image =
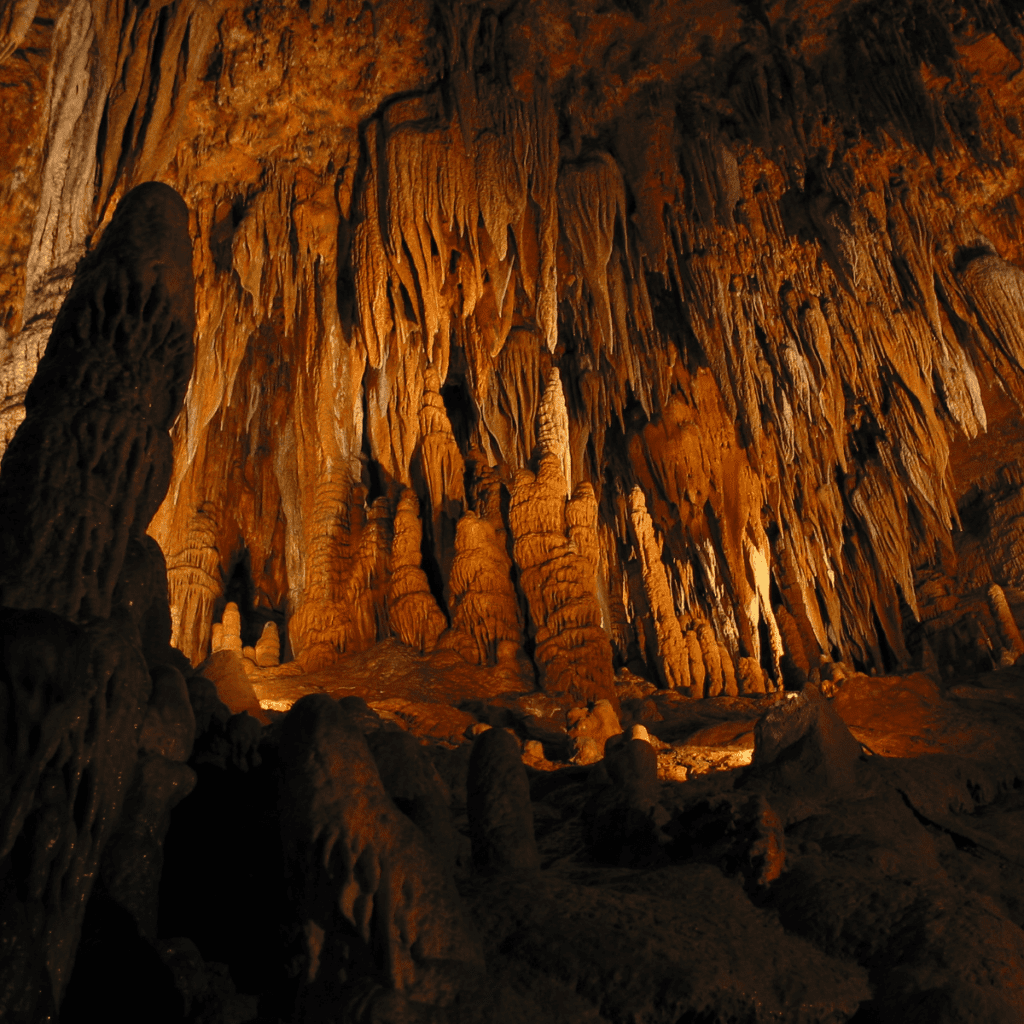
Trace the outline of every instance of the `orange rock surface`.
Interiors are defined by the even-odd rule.
[[[1016,118],[1021,28],[1011,13],[985,0],[949,23],[899,2],[883,18],[871,4],[746,5],[742,3],[460,5],[436,19],[427,0],[291,5],[187,2],[160,9],[15,2],[3,5],[5,235],[0,252],[0,379],[4,440],[21,417],[25,389],[72,273],[129,187],[148,178],[171,183],[189,203],[197,294],[196,372],[174,431],[175,477],[151,528],[167,559],[175,643],[198,665],[211,651],[212,627],[240,587],[243,647],[255,648],[269,618],[281,626],[279,657],[316,670],[393,636],[426,653],[442,634],[475,636],[476,661],[524,650],[544,687],[568,688],[580,700],[610,695],[610,669],[630,662],[661,683],[700,696],[801,684],[835,659],[869,670],[985,668],[1020,655],[1012,620],[1024,603],[1018,508],[1023,476],[1014,445],[1024,387],[1019,337],[1024,293],[1018,203],[1024,148]],[[457,532],[476,515],[494,526],[478,564]],[[469,580],[491,576],[504,611],[478,613]],[[525,473],[547,481],[543,501]]]

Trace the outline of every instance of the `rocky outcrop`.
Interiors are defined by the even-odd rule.
[[[299,1019],[316,1020],[334,1007],[386,998],[389,992],[411,1001],[442,1005],[456,997],[460,981],[459,969],[479,968],[481,959],[455,888],[431,853],[424,834],[389,800],[363,736],[337,703],[324,695],[304,696],[287,715],[281,733],[282,793],[282,832],[286,863],[305,940]],[[365,990],[367,984],[379,992],[376,998]]]
[[[537,871],[540,864],[535,838],[529,788],[518,745],[514,736],[503,728],[489,728],[476,737],[469,764],[467,784],[467,806],[472,836],[474,864],[479,871],[500,873]]]
[[[179,411],[191,371],[194,315],[188,215],[181,198],[166,186],[150,182],[125,196],[63,305],[25,402],[26,416],[4,455],[0,477],[2,630],[5,719],[9,730],[0,800],[5,950],[2,963],[3,1016],[12,1020],[34,1020],[57,1011],[69,978],[87,901],[102,865],[114,893],[152,935],[154,931],[160,848],[170,808],[195,782],[185,764],[192,745],[191,713],[178,669],[158,664],[172,654],[163,559],[145,531],[168,486],[172,457],[168,430]]]

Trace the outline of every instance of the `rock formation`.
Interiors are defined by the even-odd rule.
[[[384,789],[365,740],[336,702],[323,695],[310,695],[298,702],[283,723],[281,739],[282,779],[282,826],[286,863],[293,882],[295,905],[305,936],[302,992],[298,1020],[323,1020],[333,1005],[365,1000],[367,984],[418,1003],[445,1004],[457,995],[459,976],[450,966],[479,967],[479,955],[457,893],[421,831],[393,805]]]
[[[483,732],[475,739],[469,766],[467,785],[468,791],[467,805],[473,844],[473,860],[478,869],[489,872],[516,872],[536,870],[539,866],[528,784],[515,738],[504,729],[492,728]]]
[[[70,977],[87,900],[97,874],[148,935],[154,933],[161,844],[170,807],[192,788],[196,776],[184,763],[191,752],[194,723],[180,672],[159,662],[173,657],[162,555],[145,531],[166,490],[171,473],[170,427],[180,409],[192,368],[193,295],[188,215],[181,198],[167,185],[149,182],[125,196],[67,296],[25,399],[25,418],[5,452],[0,477],[0,527],[4,721],[8,729],[1,795],[4,953],[0,973],[4,1017],[29,1022],[56,1013]]]
[[[26,420],[4,453],[0,505],[3,572],[0,599],[8,607],[44,607],[70,618],[110,617],[114,594],[130,543],[142,543],[148,525],[165,495],[173,466],[168,433],[182,404],[191,373],[194,311],[187,209],[168,186],[151,182],[128,194],[62,307],[39,367],[25,397]]]
[[[520,585],[526,597],[536,647],[534,655],[543,689],[566,694],[579,701],[614,698],[611,645],[602,624],[591,565],[566,536],[565,476],[558,454],[550,451],[542,454],[536,475],[527,469],[520,470],[512,482],[509,515],[515,561],[521,570]]]
[[[427,578],[421,566],[422,526],[419,517],[419,504],[413,491],[407,488],[402,494],[395,513],[391,558],[391,572],[388,609],[390,622],[397,637],[408,645],[422,652],[430,652],[447,625],[445,618],[431,592]]]
[[[514,659],[520,647],[523,636],[522,618],[511,576],[511,562],[491,522],[469,510],[458,521],[449,584],[449,604],[452,615],[451,630],[440,639],[440,646],[457,650],[466,662],[481,665],[492,665]]]
[[[92,881],[90,959],[120,919],[137,954],[179,994],[184,1014],[231,1015],[211,992],[236,974],[267,1016],[430,1017],[449,1024],[496,1012],[538,1021],[787,1019],[800,1009],[808,1021],[1020,1017],[1021,924],[1012,841],[984,832],[989,814],[1014,836],[1024,596],[1024,241],[1023,13],[1017,0],[614,0],[308,0],[190,0],[112,5],[98,0],[0,0],[0,637],[7,736],[0,790],[0,1016],[29,1020],[59,1009]],[[291,864],[293,893],[276,892],[264,983],[239,927],[214,955],[210,920],[171,914],[169,892],[187,892],[182,856],[161,872],[163,840],[215,819],[217,797],[247,809],[263,851],[232,845],[250,887]],[[626,982],[620,942],[577,940],[596,918],[621,921],[645,966]],[[694,939],[709,924],[687,893],[728,908],[741,931]],[[491,961],[483,978],[452,878],[461,886]],[[964,921],[965,972],[948,975],[956,915]],[[939,781],[922,782],[902,760],[928,757]],[[505,801],[514,832],[481,825]],[[893,850],[870,802],[892,816]],[[479,853],[475,874],[464,849],[474,828]]]
[[[1019,140],[1007,115],[1019,24],[1000,4],[979,0],[959,22],[941,6],[901,4],[883,21],[871,3],[816,5],[810,28],[778,9],[611,8],[581,20],[541,8],[503,12],[472,4],[444,14],[433,37],[427,0],[392,4],[379,22],[326,5],[302,13],[299,33],[283,10],[257,20],[186,3],[163,28],[105,17],[80,0],[51,25],[28,4],[7,4],[4,71],[14,82],[21,38],[55,74],[48,88],[32,85],[9,150],[43,184],[18,186],[6,201],[21,225],[4,250],[4,414],[13,424],[69,271],[123,189],[157,167],[195,207],[195,271],[200,284],[198,373],[175,431],[176,477],[152,530],[167,555],[174,639],[196,665],[208,655],[214,614],[240,564],[262,614],[287,619],[288,647],[313,669],[393,634],[427,652],[442,619],[401,599],[428,592],[449,622],[457,523],[476,503],[475,479],[492,473],[506,499],[553,456],[567,496],[589,486],[597,509],[586,530],[598,611],[566,581],[565,602],[581,610],[548,626],[532,613],[523,643],[543,628],[600,645],[599,623],[618,665],[638,656],[663,684],[714,696],[735,676],[756,693],[836,658],[877,670],[921,664],[904,640],[904,607],[923,622],[918,590],[967,541],[956,506],[980,480],[966,451],[1014,420],[1022,377],[1014,346],[1019,288],[1013,201]],[[525,608],[532,566],[557,560],[565,531],[552,504],[530,555],[512,574]],[[344,52],[350,77],[332,77],[321,102],[290,78],[290,67],[335,68]],[[583,667],[537,669],[582,694],[609,697],[604,652],[592,659],[593,684],[568,683]],[[993,557],[985,586],[1017,587],[1016,560]],[[969,602],[928,640],[959,659],[949,628],[969,613]],[[267,97],[281,130],[258,130],[254,96]],[[423,530],[427,589],[413,576],[416,530]],[[384,60],[397,25],[415,44]],[[129,114],[140,94],[152,104],[144,125]],[[130,57],[115,44],[129,30],[140,43]],[[275,51],[270,40],[286,37],[302,47]],[[587,92],[587,74],[615,89]],[[300,121],[319,141],[301,142]]]

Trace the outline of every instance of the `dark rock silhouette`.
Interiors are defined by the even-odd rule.
[[[297,1018],[310,1021],[331,1019],[345,1006],[355,1019],[371,1019],[373,1005],[400,1007],[405,1002],[444,1005],[457,997],[464,976],[480,970],[482,962],[470,922],[453,883],[436,860],[423,833],[390,801],[364,738],[337,702],[324,695],[310,695],[298,701],[281,725],[281,825],[285,859],[295,907],[306,940]]]
[[[0,462],[0,603],[9,607],[43,607],[73,620],[110,616],[130,543],[152,551],[144,533],[165,495],[172,470],[172,449],[168,432],[184,400],[193,362],[194,294],[191,245],[186,205],[171,187],[152,181],[125,195],[95,251],[86,260],[56,320],[47,348],[25,399],[26,417]]]
[[[124,196],[94,253],[87,258],[59,315],[26,400],[26,416],[0,464],[0,579],[3,717],[8,733],[0,790],[3,955],[0,959],[0,1015],[12,1021],[31,1021],[57,1010],[70,974],[86,905],[108,841],[116,834],[123,840],[109,865],[108,884],[153,929],[160,841],[169,807],[195,779],[183,762],[190,752],[194,726],[177,670],[155,668],[155,685],[145,659],[170,650],[163,557],[144,532],[168,488],[172,456],[168,430],[181,405],[191,371],[194,306],[188,214],[182,199],[168,186],[151,182]],[[147,746],[138,758],[140,734]]]
[[[588,819],[588,838],[595,857],[603,862],[631,866],[649,866],[659,861],[659,833],[665,819],[657,814],[660,795],[656,752],[648,741],[640,739],[629,739],[612,748],[611,743],[603,764],[608,781],[587,804],[585,814]]]
[[[501,728],[491,728],[478,735],[474,741],[467,781],[467,804],[473,848],[473,862],[479,870],[491,872],[515,872],[536,870],[541,866],[535,840],[529,787],[518,744],[511,732]]]
[[[423,832],[441,867],[451,873],[454,869],[460,843],[452,823],[451,795],[419,741],[407,731],[377,729],[366,736],[368,746],[373,756],[385,790],[395,805]]]

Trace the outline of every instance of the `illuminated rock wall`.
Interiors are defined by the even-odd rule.
[[[1011,443],[1024,393],[1021,202],[1024,132],[1018,117],[1023,26],[1013,6],[984,0],[805,4],[797,16],[780,3],[469,4],[313,2],[305,6],[180,0],[160,6],[43,2],[26,28],[23,3],[8,6],[0,74],[21,96],[2,145],[10,170],[0,202],[12,229],[0,242],[0,369],[5,437],[13,431],[30,374],[75,265],[128,187],[151,178],[173,184],[191,207],[198,317],[195,374],[174,429],[175,477],[150,530],[166,555],[176,642],[196,664],[209,653],[212,622],[244,582],[243,643],[253,646],[268,614],[286,620],[282,653],[317,668],[392,635],[428,653],[438,641],[476,665],[529,652],[542,686],[590,699],[609,694],[614,668],[626,663],[697,696],[795,684],[833,659],[878,668],[1009,657],[1018,641],[1004,621],[1024,596],[1024,557],[1018,551],[1021,470]],[[984,525],[962,531],[958,502]]]

